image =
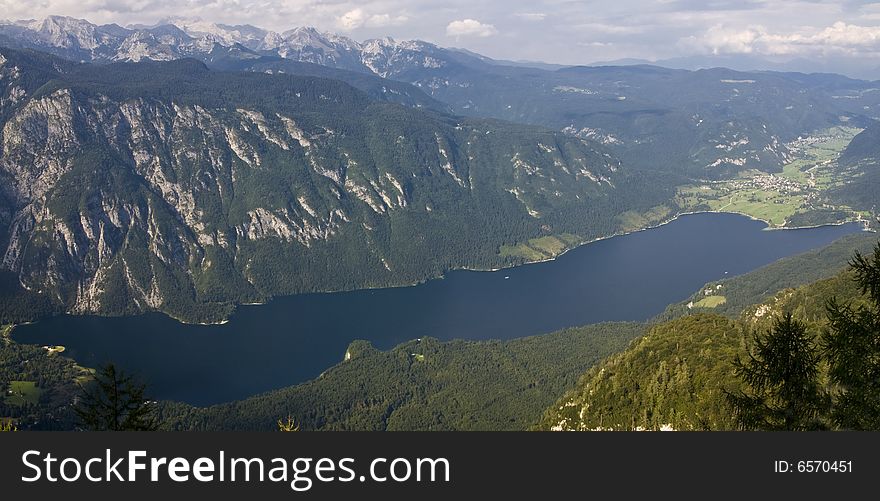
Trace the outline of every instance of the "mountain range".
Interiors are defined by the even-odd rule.
[[[602,142],[629,164],[646,168],[677,169],[699,177],[722,178],[749,166],[767,169],[784,164],[790,156],[784,144],[808,132],[846,122],[860,124],[879,116],[880,96],[875,83],[832,75],[768,72],[742,72],[719,68],[694,71],[678,70],[646,65],[602,67],[523,66],[494,60],[468,51],[444,48],[422,41],[396,41],[388,37],[358,42],[346,37],[301,26],[281,33],[253,27],[175,20],[152,26],[121,27],[116,25],[97,26],[81,19],[51,17],[36,21],[22,21],[0,25],[0,45],[37,49],[74,61],[107,62],[197,58],[215,69],[277,73],[314,74],[317,66],[339,70],[328,77],[369,85],[395,100],[397,95],[427,107],[426,95],[453,113],[466,116],[494,118],[542,126]]]
[[[115,314],[160,310],[187,321],[219,321],[227,315],[231,304],[264,300],[271,295],[408,284],[430,278],[456,267],[486,268],[514,264],[516,259],[499,255],[498,248],[540,235],[575,234],[569,245],[618,230],[616,215],[635,206],[645,209],[669,197],[660,179],[647,191],[643,174],[621,168],[620,162],[598,143],[541,128],[482,119],[470,119],[380,100],[341,81],[317,77],[215,71],[192,59],[100,65],[73,63],[50,55],[0,48],[0,123],[2,130],[0,217],[3,270],[16,276],[23,293],[48,298],[66,312]]]
[[[495,60],[460,49],[386,38],[363,41],[301,27],[284,32],[174,19],[151,26],[95,25],[83,20],[55,16],[44,19],[0,23],[0,335],[0,372],[5,378],[65,386],[50,402],[57,417],[68,413],[81,369],[54,351],[13,343],[7,326],[57,313],[121,315],[158,311],[185,322],[214,323],[226,320],[238,304],[265,301],[276,295],[410,285],[440,276],[452,269],[492,269],[552,258],[581,243],[662,223],[683,212],[713,207],[683,202],[682,187],[708,192],[755,179],[778,186],[793,200],[810,188],[810,206],[872,224],[880,198],[880,83],[830,74],[669,68],[643,64],[565,67]],[[307,429],[675,429],[732,428],[720,390],[732,387],[731,360],[744,353],[746,329],[763,328],[772,315],[790,311],[821,329],[821,304],[832,297],[859,300],[849,274],[838,274],[855,249],[870,249],[877,237],[856,234],[822,250],[777,262],[757,272],[711,284],[725,295],[707,307],[702,290],[650,322],[602,324],[510,341],[440,341],[424,338],[381,352],[362,340],[351,343],[344,360],[313,381],[207,409],[166,402],[158,407],[165,429],[274,429],[279,417],[289,414]],[[804,161],[806,147],[843,138],[849,143]],[[850,135],[815,137],[816,131],[843,129]],[[51,370],[33,370],[25,361],[38,360]]]
[[[836,57],[821,60],[804,58],[778,57],[769,57],[752,54],[707,54],[684,56],[653,61],[645,59],[629,58],[591,62],[590,66],[611,66],[652,65],[675,69],[696,70],[723,67],[740,71],[753,72],[773,71],[778,72],[818,73],[838,74],[857,79],[872,80],[880,80],[880,66],[867,64],[864,58],[839,53]]]
[[[749,168],[774,173],[792,159],[792,142],[818,129],[841,125],[870,127],[880,103],[880,92],[869,82],[832,75],[739,72],[723,69],[688,71],[649,66],[541,68],[509,65],[464,51],[418,41],[370,40],[362,42],[304,27],[276,33],[253,27],[186,22],[126,28],[63,17],[0,24],[0,81],[0,180],[0,243],[5,321],[20,321],[50,311],[115,314],[160,310],[186,321],[213,322],[226,318],[234,304],[264,300],[274,295],[408,284],[436,277],[453,268],[495,268],[548,257],[582,242],[632,229],[627,220],[657,223],[685,209],[675,204],[676,187],[695,181],[728,179]],[[548,254],[528,242],[551,237],[557,250]]]

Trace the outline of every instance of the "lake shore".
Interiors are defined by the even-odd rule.
[[[571,251],[590,244],[614,238],[621,237],[659,228],[674,222],[685,216],[703,214],[734,214],[745,217],[751,220],[761,222],[768,226],[763,230],[784,230],[813,229],[828,226],[841,226],[859,221],[847,221],[809,226],[789,227],[781,227],[772,225],[769,221],[742,212],[723,210],[700,210],[679,212],[660,221],[635,229],[615,232],[611,234],[590,239],[565,248],[557,254],[546,258],[526,261],[508,266],[493,268],[452,267],[440,275],[406,283],[364,287],[346,290],[327,290],[299,293],[303,294],[333,294],[343,292],[348,292],[393,289],[414,287],[435,280],[442,280],[447,274],[458,271],[467,271],[485,273],[491,273],[518,268],[529,265],[551,262]],[[209,326],[219,326],[229,324],[240,307],[245,306],[264,306],[279,298],[289,297],[300,294],[283,294],[266,297],[263,301],[234,304],[231,314],[215,321],[201,322],[194,322],[179,318],[162,311],[143,312],[147,313],[159,313],[167,316],[184,325]]]
[[[723,210],[702,210],[681,212],[655,223],[637,229],[618,232],[605,236],[594,238],[566,248],[557,254],[543,259],[526,261],[522,263],[505,267],[488,269],[470,268],[457,268],[449,271],[462,270],[480,272],[494,272],[516,268],[520,266],[550,262],[555,260],[568,252],[586,245],[609,239],[633,234],[662,227],[675,221],[684,216],[702,214],[733,214],[745,217],[751,220],[761,222],[768,226],[763,231],[816,229],[823,227],[840,226],[860,222],[859,220],[845,221],[805,226],[777,226],[768,221],[743,212]],[[877,232],[866,227],[864,231]]]

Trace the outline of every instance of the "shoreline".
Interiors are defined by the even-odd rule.
[[[213,322],[191,322],[173,316],[159,310],[146,311],[139,314],[160,313],[184,325],[213,326],[228,325],[238,308],[245,306],[263,306],[279,298],[308,294],[328,294],[414,287],[435,280],[443,280],[447,274],[458,271],[465,271],[483,273],[492,273],[526,266],[554,261],[569,252],[587,245],[617,237],[621,237],[659,228],[672,223],[684,216],[703,214],[732,214],[742,216],[754,221],[762,222],[767,226],[760,231],[812,229],[828,226],[842,226],[848,224],[861,222],[857,220],[796,227],[774,226],[769,221],[741,212],[722,210],[702,210],[681,212],[655,223],[634,230],[620,231],[611,234],[590,239],[564,249],[556,255],[539,260],[527,261],[521,263],[495,268],[476,268],[464,267],[452,268],[437,276],[404,284],[364,287],[347,290],[335,291],[317,291],[292,294],[281,294],[269,297],[259,302],[241,303],[235,304],[231,314],[223,319]],[[17,325],[26,325],[35,322],[26,322],[19,324],[13,324],[9,330],[9,338],[11,341],[13,328]],[[877,232],[866,226],[862,231]]]
[[[586,245],[613,238],[630,235],[649,230],[656,229],[671,223],[684,216],[703,214],[732,214],[742,216],[754,221],[763,222],[767,227],[761,231],[792,230],[814,229],[829,226],[840,226],[861,222],[857,220],[804,226],[775,226],[768,221],[742,212],[723,210],[703,210],[682,212],[660,222],[649,225],[643,228],[615,233],[607,236],[598,237],[588,240],[565,249],[554,256],[538,260],[528,261],[510,266],[490,269],[468,268],[457,268],[448,271],[456,271],[461,270],[479,272],[494,272],[511,269],[523,266],[553,261],[571,251]],[[866,228],[861,231],[873,232],[877,231]]]

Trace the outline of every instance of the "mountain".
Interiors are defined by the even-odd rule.
[[[414,67],[437,68],[467,60],[484,62],[481,58],[439,48],[426,42],[416,41],[399,42],[390,38],[376,39],[360,43],[343,36],[322,32],[310,27],[299,27],[280,33],[270,31],[247,25],[233,26],[205,22],[173,19],[159,25],[125,28],[115,25],[95,25],[84,20],[60,16],[50,16],[42,20],[29,20],[0,25],[0,35],[20,46],[48,52],[74,61],[107,62],[117,61],[164,60],[192,57],[208,62],[219,52],[237,52],[239,58],[246,59],[272,55],[287,59],[387,77]]]
[[[568,234],[569,244],[620,231],[619,213],[650,208],[672,196],[671,181],[627,169],[599,144],[539,128],[459,117],[380,101],[339,80],[291,75],[213,71],[195,60],[94,65],[72,63],[38,53],[0,48],[0,126],[3,149],[0,158],[0,242],[3,270],[16,275],[20,294],[50,299],[58,310],[82,313],[121,314],[158,310],[187,321],[219,321],[227,316],[233,303],[263,300],[274,295],[408,284],[435,277],[454,267],[491,268],[523,262],[523,258],[499,253],[500,247],[543,235]],[[6,316],[34,314],[5,306]]]
[[[880,142],[880,123],[873,122],[857,135],[852,140],[841,153],[837,163],[837,169],[843,173],[845,181],[832,188],[831,194],[834,198],[861,210],[868,211],[877,219],[880,202]]]
[[[387,79],[368,73],[338,69],[333,67],[281,58],[280,56],[260,56],[255,58],[219,57],[209,61],[210,68],[225,71],[243,71],[273,74],[284,74],[325,78],[342,81],[368,94],[371,98],[418,108],[426,108],[443,112],[451,112],[448,106],[430,97],[419,88],[405,83]]]
[[[450,105],[455,112],[473,116],[486,116],[541,125],[603,142],[629,164],[652,169],[681,172],[694,177],[721,179],[750,168],[776,173],[792,158],[790,143],[817,130],[841,124],[861,123],[863,116],[874,116],[878,101],[869,82],[846,80],[845,86],[829,89],[823,77],[769,73],[745,73],[720,68],[696,71],[674,70],[650,66],[600,67],[572,67],[550,72],[534,69],[491,66],[481,69],[467,67],[453,73],[424,70],[406,75],[408,81],[426,90],[432,97]]]
[[[194,57],[214,67],[267,72],[293,72],[303,68],[291,66],[291,61],[310,63],[414,86],[458,115],[492,118],[539,125],[603,143],[630,166],[673,172],[699,178],[724,179],[750,168],[774,173],[792,158],[788,143],[815,131],[842,124],[862,123],[865,118],[877,117],[880,95],[872,82],[841,78],[831,88],[825,75],[736,71],[718,68],[689,71],[649,66],[559,67],[500,62],[462,49],[447,49],[422,41],[398,41],[388,38],[360,41],[302,26],[280,33],[245,25],[235,26],[172,19],[155,26],[99,26],[71,18],[52,17],[39,21],[23,21],[0,26],[0,38],[16,46],[48,51],[75,61],[109,62],[114,61],[165,60]],[[402,87],[408,95],[416,93],[412,87]]]
[[[722,67],[747,72],[768,72],[827,73],[846,75],[850,78],[868,80],[880,80],[880,67],[866,65],[864,58],[838,54],[834,57],[816,58],[767,57],[753,54],[704,54],[654,60],[627,58],[592,62],[589,66],[608,66],[651,65],[674,69],[696,70]]]

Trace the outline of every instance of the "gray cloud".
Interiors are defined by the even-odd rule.
[[[173,16],[230,24],[250,24],[280,31],[304,24],[362,39],[389,35],[400,39],[418,38],[444,45],[460,45],[496,58],[541,60],[569,64],[625,58],[661,59],[696,55],[747,54],[756,56],[829,58],[845,56],[880,59],[880,2],[845,0],[617,0],[613,2],[578,0],[497,0],[481,2],[466,0],[34,0],[0,0],[0,16],[10,19],[40,18],[53,13],[84,18],[96,23],[151,24]]]

